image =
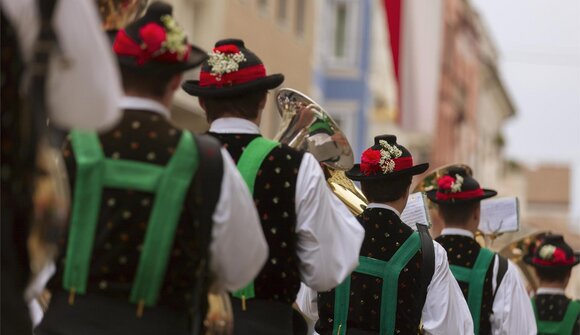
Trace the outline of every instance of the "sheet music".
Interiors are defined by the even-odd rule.
[[[431,225],[429,216],[429,212],[426,203],[425,198],[425,194],[421,192],[417,192],[411,194],[408,199],[407,205],[401,215],[401,220],[406,224],[415,230],[416,230],[416,225],[417,223],[425,225],[429,227]]]
[[[503,198],[498,198],[481,201],[481,210],[479,230],[486,234],[490,234],[504,232],[513,232],[519,230],[519,205],[517,197],[507,197]]]

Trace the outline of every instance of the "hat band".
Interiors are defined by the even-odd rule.
[[[134,57],[137,65],[142,66],[146,63],[153,60],[158,62],[171,64],[176,63],[183,63],[187,61],[192,47],[188,44],[186,54],[180,55],[174,52],[169,52],[169,49],[162,48],[152,51],[148,48],[142,48],[138,43],[128,36],[125,30],[120,30],[117,35],[114,42],[113,47],[114,52],[119,56],[123,56]]]
[[[479,188],[474,190],[458,192],[454,193],[443,193],[438,191],[436,194],[436,199],[439,200],[462,199],[469,199],[485,195],[483,189]]]
[[[226,73],[219,75],[214,74],[210,72],[202,71],[200,74],[200,81],[199,85],[203,87],[213,86],[217,87],[230,86],[238,84],[246,83],[258,79],[266,77],[266,70],[263,64],[259,64],[252,66],[246,67],[234,72]]]
[[[550,261],[546,260],[536,257],[532,258],[532,263],[539,265],[546,266],[559,266],[557,265],[565,266],[574,265],[575,260],[574,257],[572,257],[564,259],[559,259],[555,261]]]
[[[370,163],[363,157],[361,160],[360,169],[362,173],[368,176],[375,175],[379,172],[383,171],[379,163],[374,164]],[[413,159],[411,155],[406,157],[395,158],[391,160],[395,163],[393,169],[391,172],[395,172],[399,171],[413,167]],[[387,175],[388,173],[383,172],[382,174]]]

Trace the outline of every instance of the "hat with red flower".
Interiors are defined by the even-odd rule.
[[[396,178],[403,176],[410,176],[420,174],[426,171],[430,167],[428,163],[414,165],[413,158],[410,152],[404,146],[397,144],[397,139],[395,135],[381,135],[374,138],[374,145],[369,148],[362,153],[360,164],[355,164],[352,169],[346,172],[347,177],[353,180],[361,181]]]
[[[544,236],[538,247],[537,247],[532,255],[528,255],[523,258],[525,262],[537,268],[551,269],[560,268],[570,268],[580,263],[580,254],[574,252],[570,246],[565,242],[562,235],[551,234]]]
[[[482,200],[497,195],[495,190],[481,188],[479,184],[463,166],[453,166],[447,169],[446,173],[437,179],[437,187],[434,189],[426,192],[429,199],[434,202],[440,204],[462,204],[470,202]]]
[[[203,50],[189,44],[185,34],[175,21],[172,15],[172,6],[163,2],[154,2],[148,8],[144,16],[130,24],[126,28],[119,31],[113,44],[113,49],[122,67],[157,74],[176,74],[200,65],[208,56]]]
[[[225,39],[217,42],[213,50],[209,53],[209,57],[202,66],[200,74],[199,80],[188,80],[181,86],[187,93],[193,96],[210,97],[228,97],[237,96],[261,90],[267,90],[272,89],[280,85],[284,80],[284,76],[280,74],[267,75],[266,69],[263,63],[257,55],[245,47],[244,41],[238,39]]]

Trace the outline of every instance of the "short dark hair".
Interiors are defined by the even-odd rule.
[[[449,224],[461,226],[466,224],[469,220],[470,216],[473,215],[474,211],[479,207],[480,201],[474,201],[461,204],[438,204],[438,207],[440,215],[444,220],[445,224]]]
[[[159,98],[164,96],[170,81],[176,74],[158,74],[144,73],[141,71],[123,66],[120,66],[121,72],[123,90],[132,90],[150,96]]]
[[[376,202],[380,203],[396,201],[403,197],[408,190],[411,184],[412,176],[404,176],[396,179],[389,179],[365,181],[361,181],[361,190],[369,202]]]
[[[541,268],[534,268],[539,279],[549,282],[563,282],[571,273],[571,268],[555,268],[551,269]]]
[[[266,90],[261,90],[259,91],[245,94],[231,97],[221,97],[217,98],[211,97],[202,97],[203,102],[205,107],[206,115],[208,122],[211,122],[224,116],[227,115],[237,116],[245,119],[252,120],[257,118],[261,101],[264,99],[267,92]]]

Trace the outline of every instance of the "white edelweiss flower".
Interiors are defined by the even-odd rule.
[[[453,183],[451,187],[451,192],[454,193],[461,191],[461,188],[464,180],[462,176],[456,173],[455,178],[456,179]]]
[[[552,245],[544,245],[538,252],[541,259],[548,260],[552,259],[554,253],[556,249],[556,247]]]

